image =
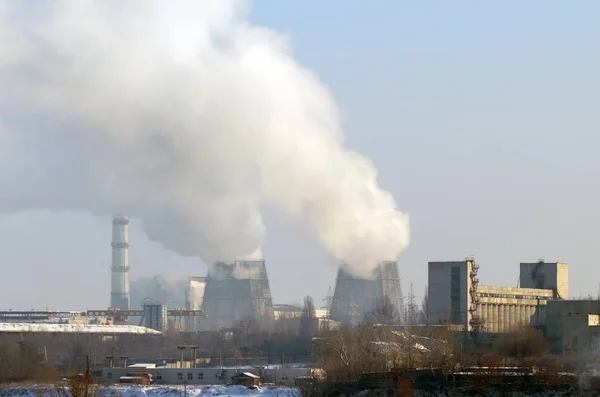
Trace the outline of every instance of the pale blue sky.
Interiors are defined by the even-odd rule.
[[[398,258],[406,294],[409,281],[414,283],[417,296],[423,293],[429,260],[459,259],[474,253],[480,265],[482,284],[517,286],[518,263],[542,258],[570,262],[571,295],[597,294],[600,277],[600,213],[599,160],[595,157],[600,145],[600,24],[600,2],[522,1],[503,2],[459,1],[404,2],[396,1],[259,1],[254,5],[253,21],[287,33],[292,37],[297,58],[329,85],[344,113],[348,146],[371,158],[380,170],[380,183],[395,195],[399,208],[412,216],[412,245]],[[0,308],[102,309],[109,304],[110,219],[83,214],[53,214],[41,211],[0,217],[0,265],[6,275],[0,279]],[[268,240],[264,249],[275,302],[299,301],[307,293],[319,301],[334,282],[336,270],[328,265],[323,251],[293,224],[268,216]],[[148,241],[134,220],[130,233],[132,278],[162,273],[172,279],[205,274],[206,268],[198,259],[183,259]]]

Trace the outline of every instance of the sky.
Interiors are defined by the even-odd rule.
[[[600,54],[597,50],[600,34],[597,18],[600,3],[589,1],[474,2],[319,1],[258,1],[253,4],[252,21],[290,35],[298,62],[313,70],[332,92],[342,111],[347,146],[370,158],[379,170],[379,183],[394,195],[400,209],[411,216],[411,245],[397,258],[406,296],[412,282],[415,296],[421,297],[427,281],[427,261],[458,260],[473,254],[480,266],[481,284],[518,286],[518,262],[543,260],[569,262],[571,296],[599,294],[600,268],[595,262],[600,256],[600,188],[596,181],[600,171],[600,161],[594,157],[599,146]],[[0,265],[6,276],[0,278],[0,306],[5,309],[53,309],[76,310],[108,307],[110,298],[111,220],[87,214],[34,211],[0,216]],[[297,224],[266,209],[267,241],[263,249],[275,303],[300,302],[304,295],[314,296],[317,305],[335,283],[336,269],[330,264],[324,251]],[[130,225],[131,279],[161,274],[172,280],[205,275],[206,267],[199,258],[183,258],[148,240],[135,218]]]

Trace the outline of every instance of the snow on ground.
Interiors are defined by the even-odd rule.
[[[467,395],[474,397],[583,397],[599,396],[598,392],[584,391],[575,391],[569,390],[552,392],[532,393],[527,393],[520,391],[513,392],[504,390],[485,389],[471,390],[452,389],[428,392],[420,390],[414,392],[414,397],[463,397]],[[293,388],[267,387],[251,389],[241,386],[189,386],[187,390],[187,396],[192,397],[300,397],[299,391]],[[103,389],[103,396],[110,397],[184,397],[184,386],[134,386],[116,385]],[[33,387],[24,387],[14,386],[0,389],[0,397],[57,397],[53,389],[47,386]],[[357,392],[354,397],[368,397],[381,394],[379,393]]]
[[[269,387],[265,387],[254,389],[250,389],[243,386],[187,386],[187,397],[214,397],[218,396],[229,397],[300,397],[299,391],[293,388]],[[132,386],[116,385],[103,389],[104,395],[112,397],[142,397],[146,396],[151,397],[179,397],[184,396],[184,386],[179,385],[175,386]],[[56,396],[52,387],[45,386],[33,387],[13,387],[4,389],[0,389],[0,397],[38,397],[45,396],[52,397]]]

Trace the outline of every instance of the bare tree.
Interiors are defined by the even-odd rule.
[[[381,365],[382,357],[373,354],[372,344],[373,340],[373,328],[367,324],[362,324],[357,327],[344,327],[331,331],[323,338],[319,340],[318,349],[320,356],[321,365],[327,375],[328,380],[333,381],[339,381],[356,380],[363,373],[381,369]]]
[[[502,336],[498,341],[497,348],[499,353],[506,357],[510,357],[522,360],[529,357],[538,357],[542,356],[548,352],[548,344],[542,332],[536,329],[528,327],[515,329],[515,330]]]
[[[299,333],[301,337],[312,337],[318,328],[318,321],[316,317],[316,312],[314,303],[312,297],[306,296],[304,299],[304,303],[302,308],[299,328]]]
[[[400,321],[399,310],[387,296],[383,296],[375,305],[370,312],[367,317],[367,322],[371,324],[376,324],[389,325],[398,324]]]

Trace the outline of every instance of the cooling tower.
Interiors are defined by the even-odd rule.
[[[261,327],[270,328],[273,322],[273,306],[268,277],[264,260],[255,261],[238,261],[231,263],[217,263],[208,270],[201,307],[207,316],[201,320],[201,330],[214,330],[239,326],[241,321],[250,318],[257,322]]]
[[[331,306],[331,319],[344,322],[353,321],[361,321],[366,317],[373,313],[374,309],[385,299],[389,301],[393,306],[399,319],[403,319],[403,301],[399,274],[397,263],[391,261],[389,262],[383,262],[374,270],[373,279],[363,279],[355,276],[341,268],[338,272],[334,294]]]

